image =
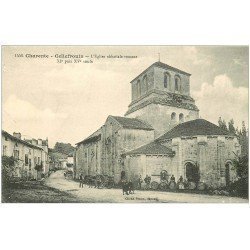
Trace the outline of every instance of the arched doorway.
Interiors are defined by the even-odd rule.
[[[188,182],[193,182],[198,183],[200,179],[199,170],[198,166],[197,166],[194,164],[190,162],[187,162],[185,166],[186,172],[186,178]]]

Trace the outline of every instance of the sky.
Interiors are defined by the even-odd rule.
[[[190,83],[191,96],[195,99],[197,105],[200,110],[200,117],[217,124],[218,118],[221,117],[228,122],[233,117],[236,127],[241,127],[242,120],[248,125],[248,73],[249,49],[245,46],[2,46],[2,128],[10,133],[19,132],[26,138],[48,138],[50,147],[54,146],[57,141],[74,144],[82,140],[99,128],[105,121],[109,115],[123,116],[127,110],[128,106],[131,101],[131,90],[130,81],[138,75],[149,66],[158,60],[160,54],[160,61],[167,64],[185,71],[191,74]],[[74,62],[70,63],[61,58],[56,58],[56,55],[88,55],[82,61],[91,59],[93,63]],[[49,58],[28,58],[25,54],[38,55],[48,54]],[[107,58],[108,55],[124,57],[122,58]],[[24,57],[15,57],[20,53]],[[97,57],[101,55],[106,57],[104,58]],[[131,58],[123,58],[128,55]],[[91,54],[94,58],[90,58]]]

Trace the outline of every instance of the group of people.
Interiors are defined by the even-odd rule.
[[[145,181],[146,187],[144,188],[149,189],[150,187],[151,181],[151,177],[147,175],[146,176],[144,179],[144,183]],[[138,182],[138,189],[142,189],[142,187],[143,179],[141,175],[139,175]],[[177,184],[183,184],[184,186],[184,180],[182,176],[180,176],[178,180]],[[171,175],[170,180],[170,182],[172,182],[176,184],[176,180],[174,175]],[[167,177],[166,179],[164,174],[162,175],[161,176],[161,181],[167,181]]]
[[[140,191],[141,191],[143,182],[145,183],[145,189],[150,189],[151,180],[151,176],[147,175],[146,176],[144,179],[144,181],[141,175],[140,174],[137,182],[137,186]],[[185,183],[185,182],[182,176],[180,176],[177,183],[176,183],[174,174],[173,176],[172,174],[169,180],[169,183],[173,183],[178,185],[179,189],[184,189]],[[134,185],[132,181],[131,180],[129,181],[121,180],[123,186],[131,192],[130,191],[134,190]],[[83,188],[84,184],[84,175],[81,173],[79,176],[79,187],[82,188]],[[162,174],[161,176],[161,181],[166,181],[168,182],[167,178],[163,178],[162,179]],[[97,183],[98,182],[98,178],[96,178]],[[165,175],[163,176],[165,177]],[[126,187],[127,186],[129,187]]]

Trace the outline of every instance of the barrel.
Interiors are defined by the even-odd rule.
[[[160,183],[158,188],[161,190],[165,190],[169,187],[168,186],[167,182],[162,182]]]
[[[194,182],[189,182],[188,189],[193,190],[196,188],[196,183]]]

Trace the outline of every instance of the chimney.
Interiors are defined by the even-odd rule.
[[[42,139],[38,139],[38,146],[42,146]]]
[[[19,139],[21,139],[21,133],[19,131],[18,133],[14,132],[13,135],[15,137]]]

